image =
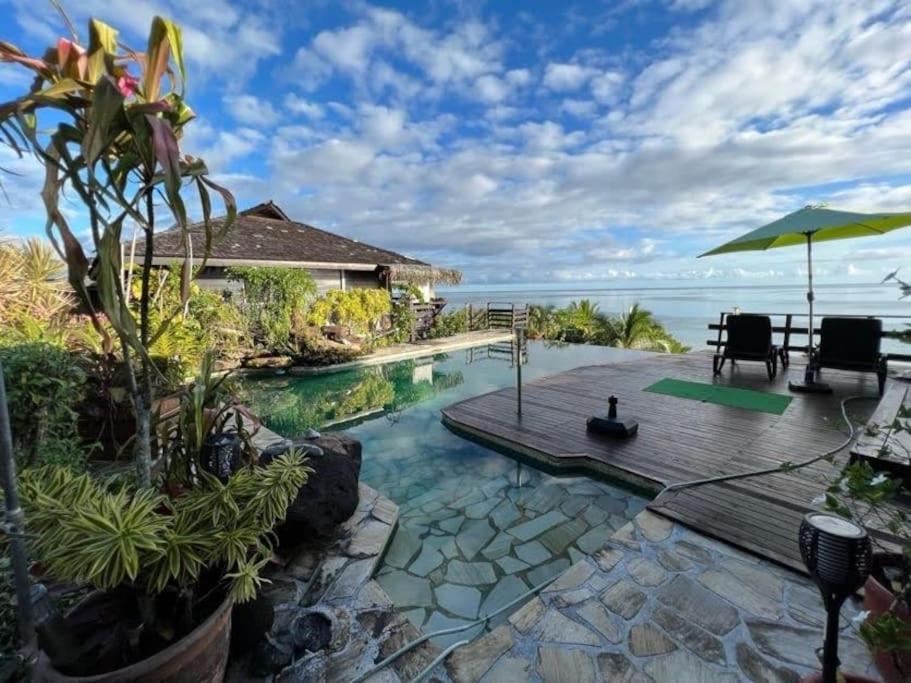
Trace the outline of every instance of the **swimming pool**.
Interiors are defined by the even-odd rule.
[[[399,504],[400,524],[376,577],[399,609],[419,628],[429,632],[467,623],[504,605],[536,585],[562,572],[578,559],[599,549],[613,532],[643,509],[648,499],[619,487],[584,477],[556,477],[450,433],[440,422],[440,409],[456,401],[515,384],[515,354],[509,344],[482,347],[433,357],[313,377],[252,377],[245,379],[250,405],[269,428],[289,438],[300,435],[308,428],[343,429],[363,443],[362,480]],[[578,345],[552,346],[530,341],[522,376],[525,381],[588,364],[610,362],[642,355],[633,351]],[[476,630],[440,637],[437,644],[445,645],[477,634]]]

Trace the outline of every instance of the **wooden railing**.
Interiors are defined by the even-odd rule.
[[[808,343],[798,344],[792,343],[792,336],[808,337],[809,329],[807,323],[795,324],[795,319],[808,318],[808,313],[775,313],[744,311],[743,313],[768,316],[773,322],[772,333],[782,335],[782,342],[777,346],[786,353],[790,352],[807,353],[808,349]],[[733,311],[722,311],[719,316],[719,322],[708,324],[708,330],[717,331],[717,338],[706,340],[707,345],[720,349],[727,345],[723,335],[727,328],[725,321],[728,316],[738,314]],[[894,315],[884,316],[862,315],[839,315],[830,317],[869,319],[869,318],[883,318],[891,320],[906,320],[911,321],[911,315]],[[908,334],[900,330],[883,330],[881,337],[887,339],[901,339]],[[911,363],[911,354],[887,353],[888,359]],[[818,340],[821,329],[814,324],[813,332],[814,338]],[[815,320],[821,321],[824,315],[815,315]]]

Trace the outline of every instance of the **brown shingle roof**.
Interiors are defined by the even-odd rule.
[[[289,220],[282,210],[271,201],[240,212],[228,232],[213,244],[209,259],[210,264],[274,261],[286,263],[331,264],[355,264],[364,266],[399,265],[428,266],[424,262],[331,233],[306,224]],[[155,235],[154,254],[156,261],[183,257],[179,230],[170,230]],[[201,258],[204,247],[202,223],[192,225],[190,231],[194,252]],[[212,219],[213,228],[217,232],[223,221],[223,217]],[[144,241],[136,245],[137,256],[144,253]]]

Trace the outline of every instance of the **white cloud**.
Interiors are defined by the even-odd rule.
[[[325,115],[325,110],[324,106],[316,102],[308,100],[293,93],[289,93],[284,100],[284,105],[286,109],[295,114],[302,115],[310,119],[315,120],[322,119]]]
[[[239,122],[250,126],[267,127],[276,124],[280,117],[270,101],[253,95],[245,94],[241,95],[226,95],[223,101],[226,110]]]
[[[546,68],[543,80],[543,85],[551,90],[560,91],[567,91],[576,90],[582,87],[594,74],[594,70],[577,64],[563,63],[549,63]]]

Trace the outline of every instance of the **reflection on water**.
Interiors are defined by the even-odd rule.
[[[555,477],[454,435],[441,425],[440,409],[456,401],[515,384],[517,351],[497,345],[415,361],[407,361],[323,376],[249,378],[250,406],[273,431],[294,438],[309,427],[343,429],[363,443],[362,480],[400,505],[399,526],[376,577],[397,605],[417,627],[429,632],[468,622],[505,604],[603,546],[610,534],[644,508],[645,499],[624,489],[584,477]],[[647,355],[639,352],[588,346],[551,346],[529,341],[522,372],[527,381],[582,365],[609,362]],[[476,634],[475,630],[436,639],[442,645]]]

